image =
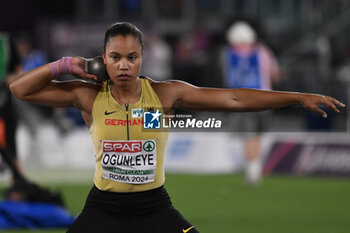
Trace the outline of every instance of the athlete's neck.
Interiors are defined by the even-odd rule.
[[[139,78],[136,79],[131,81],[128,81],[110,82],[110,90],[113,97],[119,104],[132,104],[136,103],[139,99],[141,94],[141,82]]]

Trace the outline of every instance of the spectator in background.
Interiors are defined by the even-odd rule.
[[[25,114],[18,114],[19,121],[28,131],[30,135],[29,139],[30,145],[23,155],[24,163],[32,165],[33,161],[37,161],[36,157],[39,153],[39,149],[38,145],[40,144],[37,140],[39,127],[43,125],[44,122],[47,122],[52,119],[53,112],[52,108],[46,107],[23,101],[19,99],[15,99],[16,112],[21,113],[27,113]],[[21,32],[15,37],[16,47],[18,52],[21,60],[21,64],[23,68],[23,72],[27,72],[40,66],[47,63],[47,57],[45,53],[34,46],[32,35],[28,32]]]
[[[12,172],[12,177],[9,188],[3,192],[3,199],[10,201],[22,202],[30,202],[51,203],[63,205],[61,194],[53,193],[28,180],[25,176],[21,165],[17,157],[16,142],[16,138],[15,136],[17,124],[17,115],[21,115],[27,117],[29,112],[19,109],[20,112],[17,111],[18,104],[13,100],[19,101],[15,97],[14,99],[9,89],[10,83],[17,79],[23,72],[20,56],[15,43],[7,33],[0,32],[0,155]],[[8,227],[18,226],[19,222],[9,220],[10,224],[6,221],[1,225]],[[34,213],[32,221],[27,221],[24,225],[32,225],[33,221],[38,220]],[[5,220],[7,214],[4,212]],[[25,207],[29,209],[33,207]],[[28,209],[26,212],[31,212]]]
[[[203,86],[208,86],[208,80],[213,78],[207,74],[208,73],[206,69],[208,64],[208,54],[210,43],[209,35],[205,31],[201,29],[197,25],[197,27],[185,33],[181,34],[175,46],[175,63],[174,76],[179,78],[179,79],[190,83],[194,85]]]
[[[33,44],[31,36],[29,33],[21,33],[16,39],[16,41],[17,49],[20,55],[22,62],[23,72],[27,72],[42,65],[47,63],[47,58],[44,52],[41,51],[33,47]]]
[[[17,117],[14,112],[12,96],[8,88],[9,83],[22,73],[20,58],[18,54],[13,41],[9,34],[4,32],[0,32],[0,153],[4,156],[5,153],[11,157],[20,172],[23,172],[18,162],[17,155],[15,139],[15,135],[17,123]],[[8,192],[9,196],[12,192]]]
[[[27,72],[38,67],[43,65],[47,63],[47,58],[45,53],[38,49],[34,48],[32,38],[30,34],[26,32],[23,32],[16,37],[16,44],[17,50],[20,56],[21,62],[23,68],[23,72]],[[32,137],[35,138],[36,131],[38,127],[42,122],[46,120],[48,115],[51,115],[52,110],[49,108],[37,105],[22,101],[17,99],[16,103],[18,110],[22,112],[26,112],[26,115],[19,115],[20,119],[27,127]]]
[[[146,46],[145,52],[143,56],[145,59],[143,63],[141,73],[147,76],[152,77],[157,81],[162,81],[170,79],[172,75],[172,50],[170,46],[160,37],[156,33],[148,32],[145,41],[145,48]]]
[[[226,34],[226,37],[229,44],[222,54],[223,72],[225,79],[226,88],[249,88],[265,90],[271,90],[273,83],[279,80],[280,76],[279,66],[275,57],[271,50],[261,43],[257,42],[257,36],[253,28],[247,22],[239,21],[231,25]],[[248,183],[258,183],[261,178],[262,163],[261,158],[261,137],[259,133],[263,131],[267,124],[266,112],[257,113],[230,114],[230,122],[233,122],[233,129],[245,133],[251,132],[246,140],[244,148],[247,162],[246,171],[246,179]]]
[[[60,109],[55,109],[53,112],[52,108],[47,107],[27,102],[17,99],[17,105],[18,109],[22,112],[26,112],[26,115],[21,115],[20,119],[27,127],[32,137],[33,142],[31,143],[35,146],[36,132],[39,126],[48,119],[54,122],[61,134],[67,133],[70,129],[74,129],[76,126],[81,127],[84,123],[84,122],[79,111],[74,108]],[[47,63],[47,57],[45,53],[34,46],[33,40],[31,35],[26,32],[22,32],[16,39],[16,43],[17,49],[20,55],[22,62],[23,71],[26,72],[41,66]],[[35,155],[37,147],[32,146],[29,155]]]

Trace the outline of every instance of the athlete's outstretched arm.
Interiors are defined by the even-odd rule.
[[[250,89],[227,89],[205,88],[196,87],[180,81],[171,81],[166,84],[170,86],[172,91],[167,93],[172,93],[174,102],[173,107],[177,107],[189,110],[200,111],[198,110],[225,111],[235,111],[239,112],[250,111],[260,111],[274,108],[278,108],[293,104],[300,104],[305,108],[313,111],[327,118],[327,114],[318,107],[322,104],[326,105],[334,111],[339,112],[337,106],[344,107],[344,104],[332,97],[322,95],[293,92],[267,91]]]
[[[51,81],[55,78],[50,69],[49,64],[47,64],[32,70],[22,75],[10,83],[10,89],[14,96],[20,99],[44,105],[55,107],[62,107],[77,106],[77,95],[76,91],[72,91],[79,89],[79,85],[73,83],[55,83]],[[94,75],[88,74],[84,71],[85,65],[85,59],[78,57],[73,57],[71,62],[72,74],[77,77],[92,78],[96,78]]]

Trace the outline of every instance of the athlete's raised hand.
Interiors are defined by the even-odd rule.
[[[71,107],[78,106],[82,109],[87,110],[84,106],[84,98],[86,98],[88,91],[93,96],[99,85],[92,85],[89,83],[73,81],[67,82],[57,82],[53,81],[57,76],[69,74],[81,78],[97,80],[96,76],[92,74],[88,74],[85,70],[85,65],[86,59],[81,57],[64,57],[56,61],[44,65],[25,73],[10,84],[10,89],[13,95],[20,99],[38,104],[55,107]]]
[[[82,78],[89,79],[97,80],[98,79],[96,75],[90,74],[85,71],[85,66],[87,61],[88,60],[82,57],[73,57],[71,62],[72,68],[71,72],[73,73],[71,74],[78,78]]]
[[[309,110],[313,111],[317,113],[325,118],[327,118],[327,113],[323,111],[320,107],[320,105],[324,105],[327,106],[335,112],[339,113],[340,112],[337,106],[340,107],[345,107],[345,105],[336,99],[335,98],[323,95],[313,94],[300,94],[300,104],[305,108]]]

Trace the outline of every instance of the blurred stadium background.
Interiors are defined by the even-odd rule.
[[[277,57],[284,77],[274,86],[275,90],[323,93],[335,97],[349,106],[350,101],[350,1],[338,0],[186,0],[85,0],[37,1],[13,0],[2,2],[0,9],[0,31],[10,32],[15,39],[24,36],[30,38],[35,50],[44,54],[49,62],[64,56],[95,57],[102,51],[104,33],[107,26],[118,21],[130,21],[140,27],[146,38],[145,59],[142,74],[161,79],[180,79],[199,86],[224,87],[224,82],[219,60],[220,51],[225,44],[225,32],[232,22],[243,19],[251,23],[259,35],[259,40],[269,45]],[[265,180],[257,187],[249,187],[244,184],[244,178],[241,173],[245,165],[242,144],[244,135],[226,130],[222,132],[175,132],[171,135],[167,153],[166,170],[169,175],[166,185],[176,207],[202,232],[318,232],[350,232],[350,196],[350,115],[346,108],[339,114],[330,113],[326,120],[305,111],[299,106],[291,106],[274,111],[266,121],[267,129],[263,134],[263,148]],[[75,110],[50,109],[26,104],[18,100],[18,114],[20,121],[17,131],[17,144],[20,161],[30,179],[63,192],[69,210],[76,215],[80,211],[92,182],[94,170],[94,152],[90,144],[89,133]],[[1,162],[0,189],[6,189],[10,176]],[[161,59],[157,64],[151,56],[147,57],[155,42],[160,49]],[[226,114],[218,113],[215,117],[224,118]],[[64,232],[64,230],[55,230],[50,232]]]

